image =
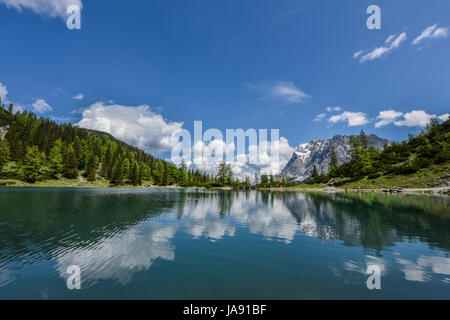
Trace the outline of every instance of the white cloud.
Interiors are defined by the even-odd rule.
[[[347,122],[347,125],[351,127],[356,126],[360,126],[369,123],[369,119],[368,119],[366,114],[361,112],[352,112],[344,111],[343,113],[333,116],[328,119],[328,122],[334,123],[341,122]]]
[[[412,43],[413,45],[417,45],[421,43],[423,41],[427,39],[431,39],[442,38],[447,37],[448,33],[448,29],[446,28],[438,28],[438,24],[435,24],[435,25],[427,27],[418,37],[414,39]]]
[[[299,103],[304,102],[311,97],[295,86],[292,82],[282,81],[277,81],[273,82],[263,82],[256,84],[248,84],[251,89],[263,92],[266,98],[269,98],[281,101],[287,103]]]
[[[247,175],[252,179],[255,173],[259,175],[264,174],[278,175],[293,155],[295,148],[291,147],[287,139],[282,136],[278,142],[273,143],[274,150],[278,149],[279,158],[272,157],[271,151],[272,143],[269,141],[261,143],[258,145],[249,145],[246,149],[245,154],[237,154],[235,144],[226,144],[222,139],[217,139],[210,142],[197,142],[193,147],[193,151],[197,153],[192,162],[188,161],[186,163],[196,169],[213,174],[217,174],[219,163],[225,159],[225,153],[231,151],[235,152],[235,161],[226,161],[232,167],[234,175],[242,181]],[[210,157],[213,150],[215,153],[215,157]],[[178,158],[174,162],[178,162]]]
[[[332,112],[336,111],[337,112],[341,111],[341,108],[339,107],[327,107],[327,112]]]
[[[158,153],[169,152],[178,143],[178,139],[171,134],[181,129],[183,124],[182,122],[169,122],[160,115],[151,111],[148,105],[135,106],[111,105],[107,105],[103,102],[97,102],[85,109],[82,113],[82,118],[77,126],[89,129],[104,131],[125,142],[138,147],[150,153]]]
[[[6,103],[7,101],[7,96],[8,92],[7,87],[0,82],[0,96],[2,103]]]
[[[402,114],[404,113],[393,110],[384,110],[386,111],[381,111],[377,117],[377,122],[375,123],[375,127],[378,128],[388,125],[392,123],[398,119],[400,117],[404,115]]]
[[[45,100],[41,99],[36,99],[34,103],[31,106],[36,113],[43,113],[52,111],[53,109]]]
[[[388,37],[385,41],[386,44],[389,44],[390,43],[395,39],[396,35],[397,34],[393,34],[389,36]]]
[[[297,103],[301,102],[310,97],[301,90],[297,88],[296,88],[294,84],[290,82],[280,82],[276,84],[270,90],[272,95],[286,101],[286,102]]]
[[[326,113],[322,113],[318,115],[317,115],[315,119],[313,120],[316,122],[321,122],[326,117]],[[341,107],[328,107],[327,106],[326,111],[330,113],[333,112],[337,112],[341,111]]]
[[[417,262],[411,261],[404,259],[397,259],[396,262],[402,266],[401,271],[405,274],[405,279],[409,281],[426,282],[430,281],[435,276],[438,274],[445,275],[450,275],[450,260],[449,258],[434,256],[436,257],[420,256],[417,260]]]
[[[411,281],[421,282],[425,282],[429,281],[429,278],[423,267],[411,261],[403,259],[397,259],[396,262],[402,266],[401,270],[404,274],[406,280]]]
[[[441,121],[446,121],[450,118],[450,114],[449,113],[445,113],[447,114],[444,114],[438,117]]]
[[[410,112],[403,115],[403,119],[398,121],[393,122],[396,126],[419,127],[424,127],[428,124],[431,119],[436,117],[437,116],[433,114],[429,114],[422,110],[414,110]]]
[[[315,119],[313,120],[316,122],[321,122],[326,116],[326,114],[324,113],[320,113],[322,114],[317,115]]]
[[[80,93],[76,95],[73,97],[73,99],[78,100],[83,100],[84,98],[84,94]]]
[[[0,82],[0,97],[2,101],[2,104],[9,105],[9,104],[13,104],[13,113],[19,112],[23,112],[26,109],[32,108],[34,111],[39,112],[35,110],[34,105],[35,103],[39,109],[39,107],[40,107],[44,109],[47,108],[39,101],[37,99],[33,105],[28,105],[24,106],[22,105],[9,100],[8,97],[8,93],[7,86]],[[47,105],[50,109],[51,111],[51,107]],[[46,104],[44,100],[43,99],[42,101]]]
[[[377,59],[387,54],[393,50],[397,48],[407,39],[405,31],[398,36],[396,37],[389,36],[386,40],[385,43],[389,45],[387,46],[381,46],[366,54],[361,57],[360,60],[361,63]]]
[[[48,16],[54,18],[58,17],[63,18],[67,17],[66,9],[71,5],[76,5],[83,9],[83,5],[81,0],[0,0],[0,4],[2,3],[6,5],[8,8],[11,7],[16,9],[20,12],[25,9],[31,10],[35,13],[45,16]]]
[[[155,261],[160,259],[168,261],[174,261],[175,257],[175,247],[171,244],[176,232],[176,226],[160,223],[152,219],[147,220],[147,221],[140,223],[132,229],[110,235],[99,240],[97,245],[77,250],[56,251],[52,253],[57,264],[57,269],[61,277],[66,279],[67,275],[67,268],[71,265],[78,265],[82,270],[82,284],[83,288],[87,288],[93,285],[100,280],[114,280],[124,285],[131,281],[135,273],[149,270]]]
[[[360,51],[355,52],[353,56],[355,59],[362,55],[364,51],[362,50],[358,50]]]
[[[424,267],[430,267],[435,274],[437,274],[450,275],[450,258],[443,257],[439,257],[435,256],[435,257],[420,256],[418,259],[418,264]]]
[[[449,118],[450,114],[446,113],[438,117],[434,114],[429,114],[423,110],[414,110],[410,112],[406,113],[399,112],[394,110],[386,110],[380,112],[376,119],[375,127],[378,128],[391,124],[398,126],[417,127],[424,127],[428,124],[430,120],[437,117],[439,119],[445,121]]]

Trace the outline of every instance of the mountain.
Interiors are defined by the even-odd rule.
[[[287,179],[302,182],[311,177],[315,165],[320,173],[327,173],[331,163],[331,147],[333,146],[335,150],[339,164],[345,163],[351,160],[351,156],[350,152],[351,148],[351,136],[336,135],[332,139],[326,140],[313,140],[298,146],[292,157],[283,170],[282,169],[281,175]],[[391,145],[390,141],[372,134],[368,136],[371,144],[377,149],[382,150],[385,145]]]

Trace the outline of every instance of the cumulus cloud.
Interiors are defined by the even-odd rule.
[[[419,127],[424,127],[428,124],[431,119],[436,118],[436,115],[432,114],[428,114],[428,113],[422,110],[414,110],[412,111],[404,114],[402,119],[394,122],[395,126]]]
[[[389,53],[393,50],[400,47],[401,44],[405,41],[407,37],[405,32],[404,32],[397,36],[395,35],[390,35],[385,41],[386,46],[383,46],[379,47],[368,53],[360,57],[360,55],[356,56],[355,58],[361,57],[360,58],[360,63],[366,62],[367,61],[371,61],[380,58],[385,55]]]
[[[427,39],[445,38],[448,34],[448,28],[443,28],[445,27],[438,28],[438,24],[435,24],[435,25],[427,27],[418,37],[414,39],[412,43],[413,45],[417,45],[421,43],[423,41]]]
[[[83,100],[84,98],[84,94],[80,93],[76,95],[73,97],[73,99],[78,100]]]
[[[0,0],[0,4],[3,3],[9,8],[15,8],[20,12],[24,10],[30,10],[38,14],[54,18],[63,18],[67,17],[66,9],[71,5],[76,5],[83,9],[83,5],[81,0]]]
[[[283,81],[267,82],[268,81],[255,84],[249,84],[250,89],[262,92],[265,98],[268,98],[280,101],[286,103],[299,103],[307,101],[311,97],[303,91],[295,86],[292,82]]]
[[[291,147],[287,139],[282,136],[280,139],[272,144],[271,142],[260,142],[259,145],[253,145],[249,146],[248,154],[238,154],[235,162],[231,162],[231,165],[236,175],[242,180],[248,175],[252,175],[256,173],[259,175],[266,174],[278,175],[285,166],[292,156],[296,148]],[[278,150],[278,158],[272,156],[272,146],[274,151]],[[251,157],[255,155],[258,155],[258,161],[252,161]]]
[[[328,119],[328,122],[332,123],[343,122],[347,122],[347,125],[351,127],[356,126],[361,126],[366,124],[369,123],[369,119],[368,119],[366,114],[362,112],[352,112],[344,111],[343,113],[333,116]]]
[[[220,162],[224,161],[231,166],[234,176],[242,181],[247,177],[253,178],[253,174],[267,174],[278,175],[293,155],[295,149],[290,146],[286,138],[282,137],[277,141],[259,141],[259,143],[246,145],[243,153],[239,151],[234,143],[227,144],[223,139],[216,139],[212,141],[197,141],[193,147],[193,152],[194,156],[186,161],[187,165],[194,169],[198,169],[211,174],[217,174]],[[225,156],[231,152],[235,157],[231,160]],[[181,159],[170,159],[175,163],[181,162]]]
[[[450,114],[447,113],[437,117],[435,114],[429,114],[423,110],[414,110],[410,112],[404,113],[398,111],[392,110],[386,110],[380,112],[376,119],[375,127],[378,128],[391,124],[398,126],[417,127],[424,127],[428,124],[431,119],[437,118],[441,120],[441,121],[445,121],[449,118]]]
[[[52,111],[54,109],[43,99],[36,99],[34,103],[31,106],[34,112],[39,113],[44,113]]]
[[[103,102],[97,102],[82,111],[82,119],[77,125],[83,128],[104,131],[125,142],[140,148],[150,153],[162,153],[171,151],[174,146],[178,143],[178,140],[173,134],[182,128],[183,122],[169,122],[160,115],[151,111],[149,105],[133,106],[127,106],[115,104],[108,105]]]
[[[444,114],[438,117],[441,121],[446,121],[450,118],[450,114],[449,113],[445,113],[447,114]]]
[[[386,111],[381,111],[377,117],[377,122],[375,123],[375,127],[378,128],[388,125],[394,122],[403,115],[403,114],[404,113],[393,110],[384,110]]]

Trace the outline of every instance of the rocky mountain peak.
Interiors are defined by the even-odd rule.
[[[301,182],[311,177],[314,166],[316,166],[320,173],[324,173],[328,172],[331,162],[331,147],[333,146],[340,164],[347,162],[352,158],[350,153],[351,147],[350,142],[351,136],[335,135],[334,137],[328,140],[313,140],[299,145],[290,160],[282,171],[281,175],[290,180]],[[370,134],[369,139],[371,144],[381,151],[385,145],[391,143],[389,140],[381,138],[373,134]]]

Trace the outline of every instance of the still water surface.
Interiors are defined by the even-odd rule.
[[[397,299],[450,299],[450,198],[409,195],[403,197],[381,194],[350,194],[244,192],[171,189],[36,189],[0,188],[0,299],[24,298],[29,299]],[[368,290],[366,268],[374,263],[382,269],[381,290]],[[67,290],[67,267],[78,264],[81,271],[81,290]]]

